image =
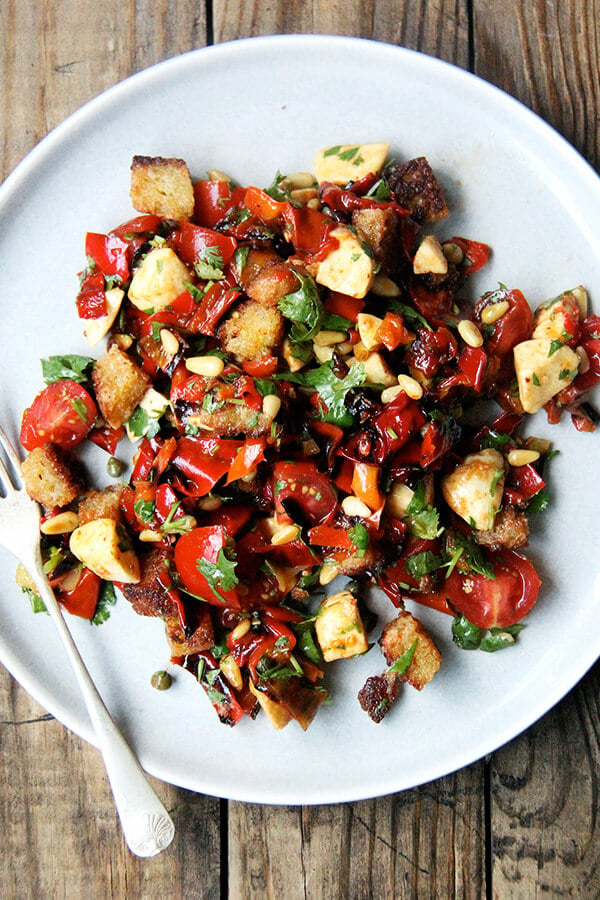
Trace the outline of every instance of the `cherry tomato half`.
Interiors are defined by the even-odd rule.
[[[37,395],[31,405],[23,414],[20,439],[23,446],[30,451],[47,443],[53,443],[65,448],[77,445],[84,439],[94,424],[98,414],[96,406],[90,395],[83,386],[73,380],[58,380],[50,384]]]
[[[284,461],[276,464],[273,468],[274,491],[276,499],[276,507],[278,512],[287,511],[293,519],[297,518],[286,508],[286,501],[290,501],[291,506],[297,507],[302,515],[313,525],[326,521],[334,511],[337,505],[337,495],[328,478],[319,473],[314,463]]]

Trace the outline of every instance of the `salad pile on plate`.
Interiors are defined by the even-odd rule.
[[[232,725],[262,708],[276,729],[294,719],[305,729],[329,694],[323,682],[326,663],[365,654],[376,622],[364,599],[364,586],[377,585],[390,599],[390,615],[373,654],[373,673],[359,694],[359,702],[375,722],[388,713],[404,681],[421,690],[441,667],[441,653],[413,611],[412,601],[447,613],[455,642],[466,649],[496,650],[513,644],[537,598],[541,580],[525,555],[530,514],[547,506],[544,466],[552,452],[547,441],[519,435],[524,418],[544,408],[553,423],[566,410],[579,430],[594,431],[598,417],[585,398],[600,378],[600,318],[587,315],[587,294],[581,285],[548,300],[533,313],[521,291],[500,285],[473,305],[463,298],[462,285],[489,258],[486,244],[431,229],[449,215],[444,196],[426,158],[390,162],[388,144],[330,146],[316,154],[313,173],[278,174],[270,188],[241,187],[216,169],[194,184],[182,159],[134,157],[130,198],[140,215],[104,234],[88,233],[76,307],[90,347],[108,339],[100,358],[69,354],[42,361],[46,385],[23,415],[21,441],[28,453],[22,467],[27,490],[44,507],[41,528],[46,571],[65,609],[99,623],[106,618],[116,585],[138,613],[164,619],[172,660],[194,674],[223,722]],[[90,490],[76,452],[88,440],[107,450],[111,485]],[[125,481],[122,449],[129,443],[136,449]],[[26,572],[18,570],[17,581],[40,607]],[[323,598],[338,575],[351,579]]]

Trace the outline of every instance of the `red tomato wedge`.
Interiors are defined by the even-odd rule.
[[[88,391],[80,384],[71,380],[58,380],[45,387],[35,398],[31,406],[24,411],[21,428],[20,441],[25,448],[30,451],[47,443],[53,443],[64,448],[75,446],[84,439],[93,426],[98,414],[96,406]]]

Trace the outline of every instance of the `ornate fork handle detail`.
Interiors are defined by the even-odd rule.
[[[0,542],[21,561],[31,576],[61,637],[84,699],[104,761],[125,839],[131,851],[140,857],[151,857],[168,847],[174,836],[174,825],[169,815],[148,781],[138,761],[108,712],[85,666],[64,619],[58,603],[43,571],[39,543],[39,506],[26,495],[19,483],[20,464],[16,453],[0,427],[0,444],[15,471],[11,474],[0,456],[0,486],[5,496],[0,498]]]

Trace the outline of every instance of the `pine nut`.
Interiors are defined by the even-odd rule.
[[[113,337],[114,341],[118,346],[121,350],[126,351],[131,347],[133,343],[133,339],[130,335],[126,334],[115,334]]]
[[[583,319],[587,316],[588,298],[586,289],[581,285],[580,285],[572,289],[571,293],[578,305]]]
[[[160,340],[163,348],[168,355],[173,356],[179,352],[179,342],[174,333],[167,329],[161,329],[160,334]]]
[[[226,680],[237,690],[241,690],[243,686],[243,681],[240,669],[238,664],[232,655],[229,654],[220,660],[219,667]]]
[[[264,397],[262,407],[263,414],[272,420],[274,420],[278,414],[281,408],[281,400],[279,396],[271,394]]]
[[[162,541],[162,536],[160,533],[153,531],[149,529],[145,529],[140,532],[138,536],[140,541],[147,543],[158,542]]]
[[[314,342],[317,346],[328,347],[345,342],[347,336],[346,332],[323,329],[314,337]]]
[[[281,186],[289,190],[300,189],[304,189],[314,187],[315,183],[315,178],[310,172],[296,172],[285,176],[281,182]]]
[[[332,359],[333,355],[333,348],[330,346],[321,346],[313,342],[313,351],[316,358],[318,362],[322,364]]]
[[[423,395],[423,387],[417,380],[406,374],[401,374],[397,376],[397,380],[400,387],[407,395],[410,399],[417,400],[421,399]]]
[[[79,582],[84,568],[80,565],[70,570],[60,582],[60,587],[62,591],[70,591],[75,589]]]
[[[238,641],[248,633],[251,627],[251,623],[249,619],[242,619],[232,630],[229,636],[229,640],[234,643]]]
[[[387,404],[393,401],[399,394],[403,392],[403,389],[399,385],[386,388],[382,391],[381,396],[381,403]]]
[[[336,352],[342,356],[346,356],[352,352],[354,345],[349,341],[344,341],[336,346]]]
[[[190,372],[207,377],[218,377],[223,371],[225,367],[224,361],[219,356],[198,356],[188,358],[185,362],[186,367]]]
[[[305,188],[298,188],[290,191],[290,195],[293,200],[303,205],[307,205],[309,201],[316,199],[318,200],[318,193],[316,189],[311,187]]]
[[[590,367],[590,362],[589,357],[584,347],[578,346],[575,351],[579,361],[578,371],[580,374],[584,374],[589,371]]]
[[[502,300],[485,307],[481,313],[481,319],[484,324],[493,324],[505,314],[511,306],[507,300]]]
[[[341,504],[343,510],[347,516],[354,517],[369,518],[371,514],[371,511],[367,505],[357,497],[353,495],[345,497]]]
[[[340,571],[339,566],[333,564],[327,563],[322,566],[319,576],[319,583],[324,586],[331,582],[339,575]]]
[[[78,527],[79,523],[78,517],[76,513],[71,511],[64,511],[48,519],[40,525],[40,529],[43,534],[52,535],[71,533]]]
[[[455,265],[459,265],[463,262],[464,254],[461,248],[456,244],[452,242],[447,242],[442,245],[442,249],[447,261]]]
[[[466,319],[458,322],[458,331],[460,336],[467,345],[473,348],[481,347],[483,343],[483,337],[476,324],[470,320]]]
[[[213,511],[218,509],[222,506],[223,502],[221,498],[214,496],[207,495],[207,496],[200,498],[197,502],[197,506],[204,511]]]
[[[386,276],[380,275],[376,275],[371,286],[370,291],[377,296],[386,297],[390,298],[399,296],[401,292],[399,287],[393,280]]]
[[[310,208],[318,210],[321,208],[321,202],[319,198],[318,197],[308,201],[306,205],[309,209]]]
[[[277,546],[286,544],[295,541],[299,536],[301,532],[301,528],[297,525],[293,524],[288,524],[280,527],[276,530],[271,539],[271,544]]]
[[[229,175],[220,170],[216,169],[211,169],[207,171],[208,181],[227,182],[231,184],[232,180]]]
[[[540,457],[540,453],[534,450],[518,449],[514,449],[508,452],[507,459],[510,466],[517,467],[523,466],[537,461]]]

